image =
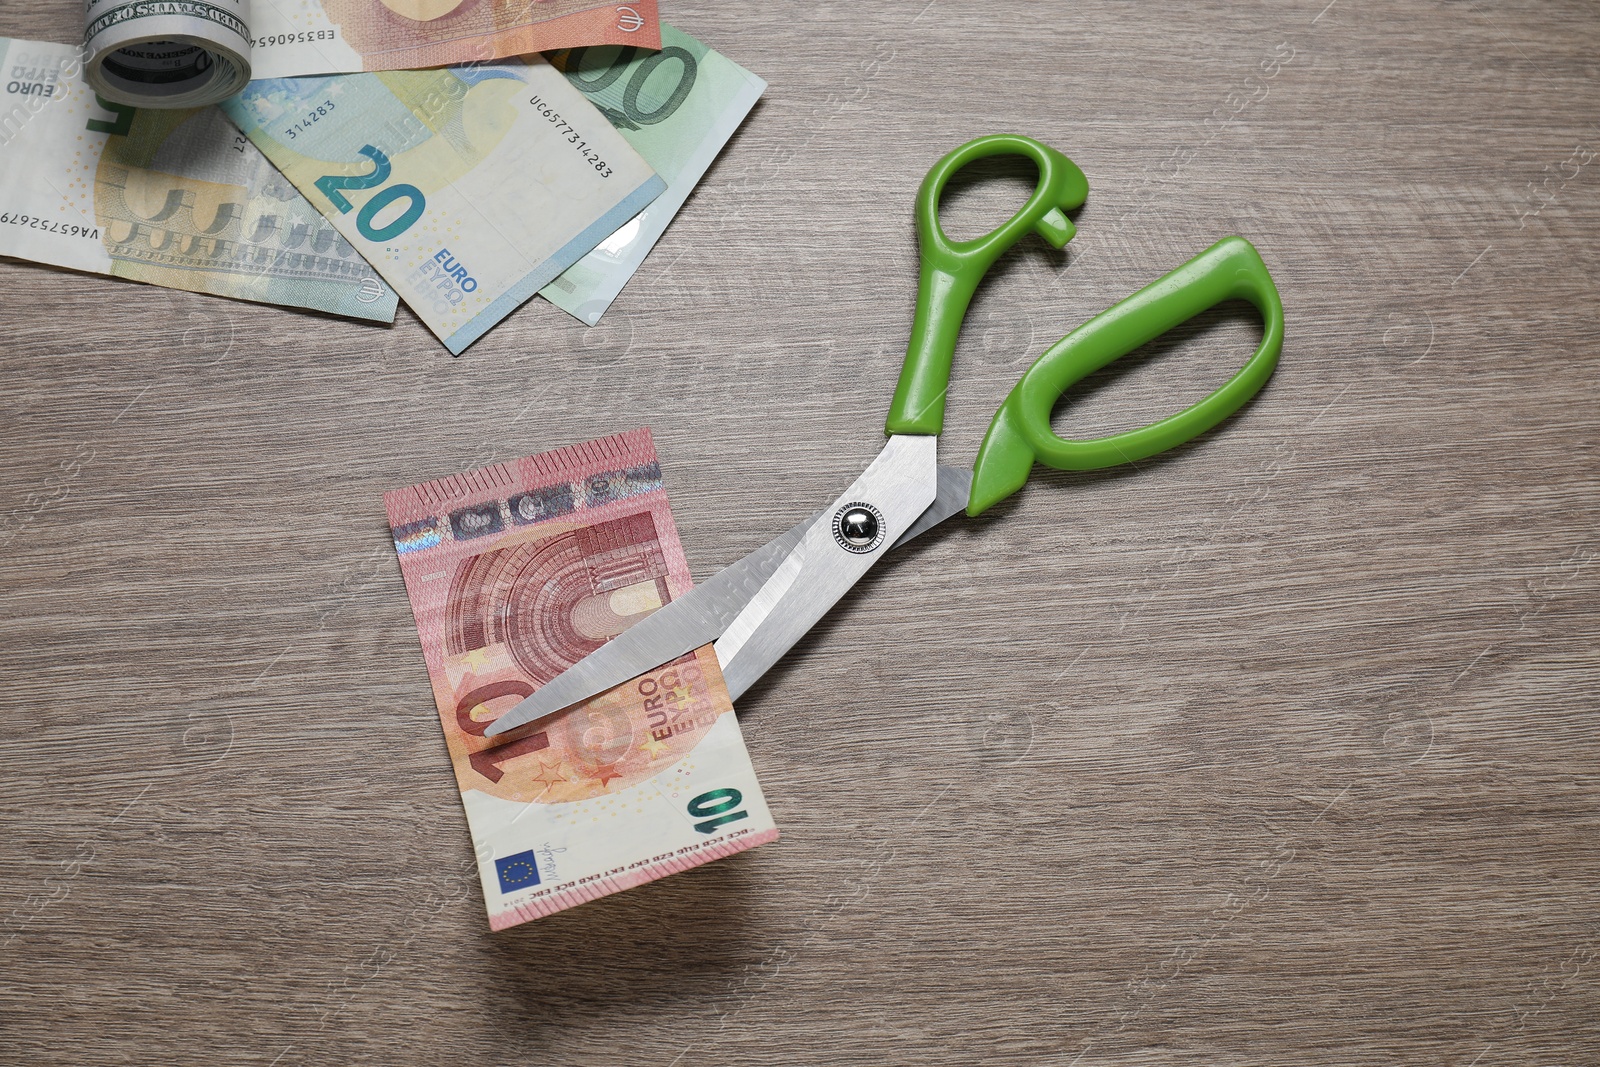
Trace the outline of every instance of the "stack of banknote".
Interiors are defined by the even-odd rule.
[[[226,0],[90,0],[83,47],[0,38],[0,255],[206,293],[391,322],[400,300],[456,355],[537,293],[590,326],[598,322],[766,87],[762,80],[682,31],[660,22],[654,2],[598,5],[584,0],[314,0],[289,6]]]
[[[203,293],[392,323],[400,300],[456,355],[536,294],[591,326],[611,305],[765,89],[763,80],[658,17],[655,0],[602,4],[582,0],[89,0],[82,47],[0,38],[0,255]],[[714,652],[707,646],[526,730],[491,741],[484,732],[493,719],[609,638],[691,588],[648,431],[637,431],[388,493],[387,508],[447,743],[467,812],[492,927],[503,928],[776,839]]]

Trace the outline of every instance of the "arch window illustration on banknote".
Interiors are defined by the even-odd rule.
[[[718,716],[704,669],[692,654],[549,725],[549,729],[502,748],[487,748],[482,733],[494,716],[671,599],[667,563],[652,514],[647,510],[586,526],[522,538],[463,560],[456,566],[445,603],[443,644],[455,715],[445,726],[453,748],[463,748],[485,791],[508,799],[557,803],[603,796],[647,779],[689,753]],[[465,522],[486,510],[482,505],[449,516],[458,542]],[[491,533],[468,536],[491,536],[505,529],[497,520]],[[609,477],[588,480],[609,485]]]
[[[235,285],[268,299],[275,284],[356,286],[356,299],[361,300],[360,282],[368,279],[367,296],[385,291],[364,259],[216,109],[174,110],[116,108],[119,120],[94,172],[94,211],[115,275],[183,288],[181,275],[229,275]]]
[[[666,583],[667,571],[651,515],[642,513],[472,557],[460,565],[451,584],[446,649],[455,656],[493,645],[505,645],[515,663],[530,679],[542,684],[671,598]]]

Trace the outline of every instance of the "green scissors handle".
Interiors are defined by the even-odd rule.
[[[1077,471],[1099,469],[1146,458],[1205,433],[1239,409],[1265,385],[1277,365],[1284,333],[1282,302],[1272,278],[1256,249],[1242,237],[1232,236],[1222,240],[1172,272],[1085,323],[1046,351],[1024,375],[1002,404],[988,430],[976,459],[967,513],[974,516],[1022,488],[1036,460],[1057,469]],[[1257,350],[1222,387],[1189,408],[1138,429],[1089,440],[1067,440],[1056,435],[1051,427],[1052,410],[1066,390],[1086,376],[1222,301],[1237,298],[1251,302],[1263,316],[1264,332]]]
[[[1084,324],[1046,351],[1022,378],[998,410],[978,454],[967,512],[975,516],[1021,488],[1035,461],[1063,470],[1090,470],[1140,460],[1201,435],[1235,412],[1264,386],[1276,366],[1283,339],[1283,308],[1276,286],[1255,248],[1237,235],[1223,240],[1182,266]],[[1022,135],[996,135],[972,140],[939,160],[921,184],[914,207],[921,254],[918,296],[908,352],[887,419],[888,434],[937,435],[942,429],[952,358],[964,316],[979,283],[996,260],[1027,233],[1037,233],[1057,249],[1076,233],[1064,212],[1080,206],[1088,196],[1088,182],[1080,169],[1057,150]],[[1050,428],[1051,411],[1068,388],[1089,374],[1221,302],[1235,297],[1251,301],[1264,318],[1264,335],[1255,353],[1225,385],[1195,405],[1142,428],[1090,440],[1063,440]],[[969,241],[951,242],[939,222],[940,199],[949,180],[958,170],[980,158],[1012,153],[1033,159],[1039,170],[1038,186],[1025,205],[997,230]]]
[[[1076,232],[1064,212],[1082,205],[1088,194],[1088,182],[1082,171],[1062,153],[1038,141],[1019,135],[992,135],[969,142],[940,159],[922,182],[914,204],[921,254],[918,299],[908,351],[887,421],[888,434],[936,435],[941,431],[953,354],[966,311],[980,281],[997,259],[1027,233],[1037,233],[1055,248],[1062,248]],[[954,242],[947,237],[939,221],[940,199],[950,178],[963,167],[982,158],[1010,154],[1032,158],[1040,171],[1036,188],[1027,203],[1009,220],[991,233],[968,241]]]

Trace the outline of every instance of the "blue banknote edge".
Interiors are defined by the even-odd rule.
[[[652,174],[650,178],[603,216],[575,237],[443,342],[451,354],[458,355],[490,329],[515,310],[666,191],[667,185],[659,175]]]

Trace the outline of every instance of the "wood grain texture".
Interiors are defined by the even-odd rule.
[[[1600,804],[1596,791],[1600,252],[1600,21],[1588,2],[1203,2],[1164,9],[1109,0],[733,5],[681,0],[667,16],[771,81],[767,97],[606,319],[592,331],[536,301],[453,360],[407,311],[388,329],[4,262],[0,276],[0,1064],[1080,1064],[1600,1064]],[[1075,158],[1092,182],[1069,255],[1019,250],[978,295],[959,354],[944,456],[970,460],[989,414],[1028,360],[1072,326],[1230,232],[1250,236],[1279,280],[1290,323],[1281,368],[1262,398],[1218,433],[1134,471],[1042,476],[996,514],[936,534],[873,576],[743,702],[740,719],[785,838],[765,848],[494,936],[487,929],[460,808],[383,515],[383,490],[635,426],[653,426],[689,559],[702,578],[834,495],[873,455],[910,320],[915,258],[909,201],[930,163],[967,137],[1010,129],[1041,137]],[[1139,360],[1059,421],[1079,434],[1128,424],[1209,390],[1253,341],[1252,323],[1223,310]],[[71,41],[76,7],[0,0],[5,34]],[[1000,172],[951,207],[971,229],[1002,211],[1015,177]]]

